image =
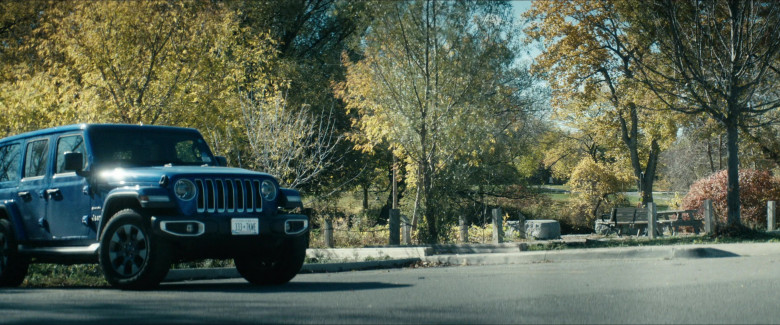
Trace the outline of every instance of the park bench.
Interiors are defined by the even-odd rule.
[[[609,232],[614,231],[621,235],[624,229],[637,229],[637,235],[639,235],[642,229],[647,227],[647,209],[643,208],[612,208],[610,215],[602,215],[601,224],[605,225],[609,228]]]
[[[619,234],[629,231],[636,230],[637,236],[646,231],[648,223],[648,212],[646,208],[613,208],[610,214],[602,215],[601,219],[596,222],[597,232],[604,233],[616,232]],[[674,235],[679,231],[679,227],[685,226],[689,226],[693,228],[694,232],[698,234],[703,225],[701,220],[695,220],[694,217],[696,210],[669,210],[656,212],[656,221],[657,227],[655,227],[657,235],[661,235],[663,231],[662,229],[667,228]],[[686,214],[688,215],[688,220],[683,219]]]
[[[674,235],[679,231],[679,227],[685,226],[689,226],[693,228],[694,233],[698,234],[703,226],[703,220],[696,220],[694,216],[698,210],[667,210],[657,212],[657,221],[660,225],[668,227],[671,233]],[[683,218],[686,214],[688,216],[687,220]]]

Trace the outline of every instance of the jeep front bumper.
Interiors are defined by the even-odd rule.
[[[157,235],[168,238],[172,240],[188,238],[203,238],[216,239],[220,237],[225,238],[254,237],[295,237],[304,234],[309,228],[309,219],[306,215],[294,214],[284,214],[272,218],[243,216],[239,218],[208,217],[204,218],[188,218],[165,216],[153,216],[151,220],[151,227]],[[236,229],[236,227],[245,227],[249,229]]]

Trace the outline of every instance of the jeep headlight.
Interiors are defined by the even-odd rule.
[[[185,179],[180,179],[175,183],[174,190],[175,195],[180,199],[186,201],[192,200],[196,196],[197,192],[195,185],[192,181]]]
[[[277,189],[275,185],[272,181],[268,180],[264,180],[262,183],[261,188],[261,193],[264,199],[268,201],[273,201],[276,197],[277,193]]]

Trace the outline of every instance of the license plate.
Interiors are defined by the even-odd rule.
[[[259,234],[259,224],[258,219],[248,218],[236,218],[231,220],[231,229],[232,235],[255,235]]]

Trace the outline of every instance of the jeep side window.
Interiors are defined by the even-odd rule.
[[[33,141],[28,143],[25,161],[24,177],[36,177],[45,175],[48,158],[48,142],[47,138],[42,140]]]
[[[84,157],[82,167],[83,168],[85,164],[86,159],[86,155],[84,147],[84,141],[82,135],[70,135],[68,136],[64,136],[58,139],[57,145],[56,168],[56,174],[65,173],[65,153],[70,152],[78,153],[82,153],[83,157]]]
[[[20,176],[19,174],[20,156],[19,144],[12,144],[0,148],[0,182],[13,181],[19,180]]]

